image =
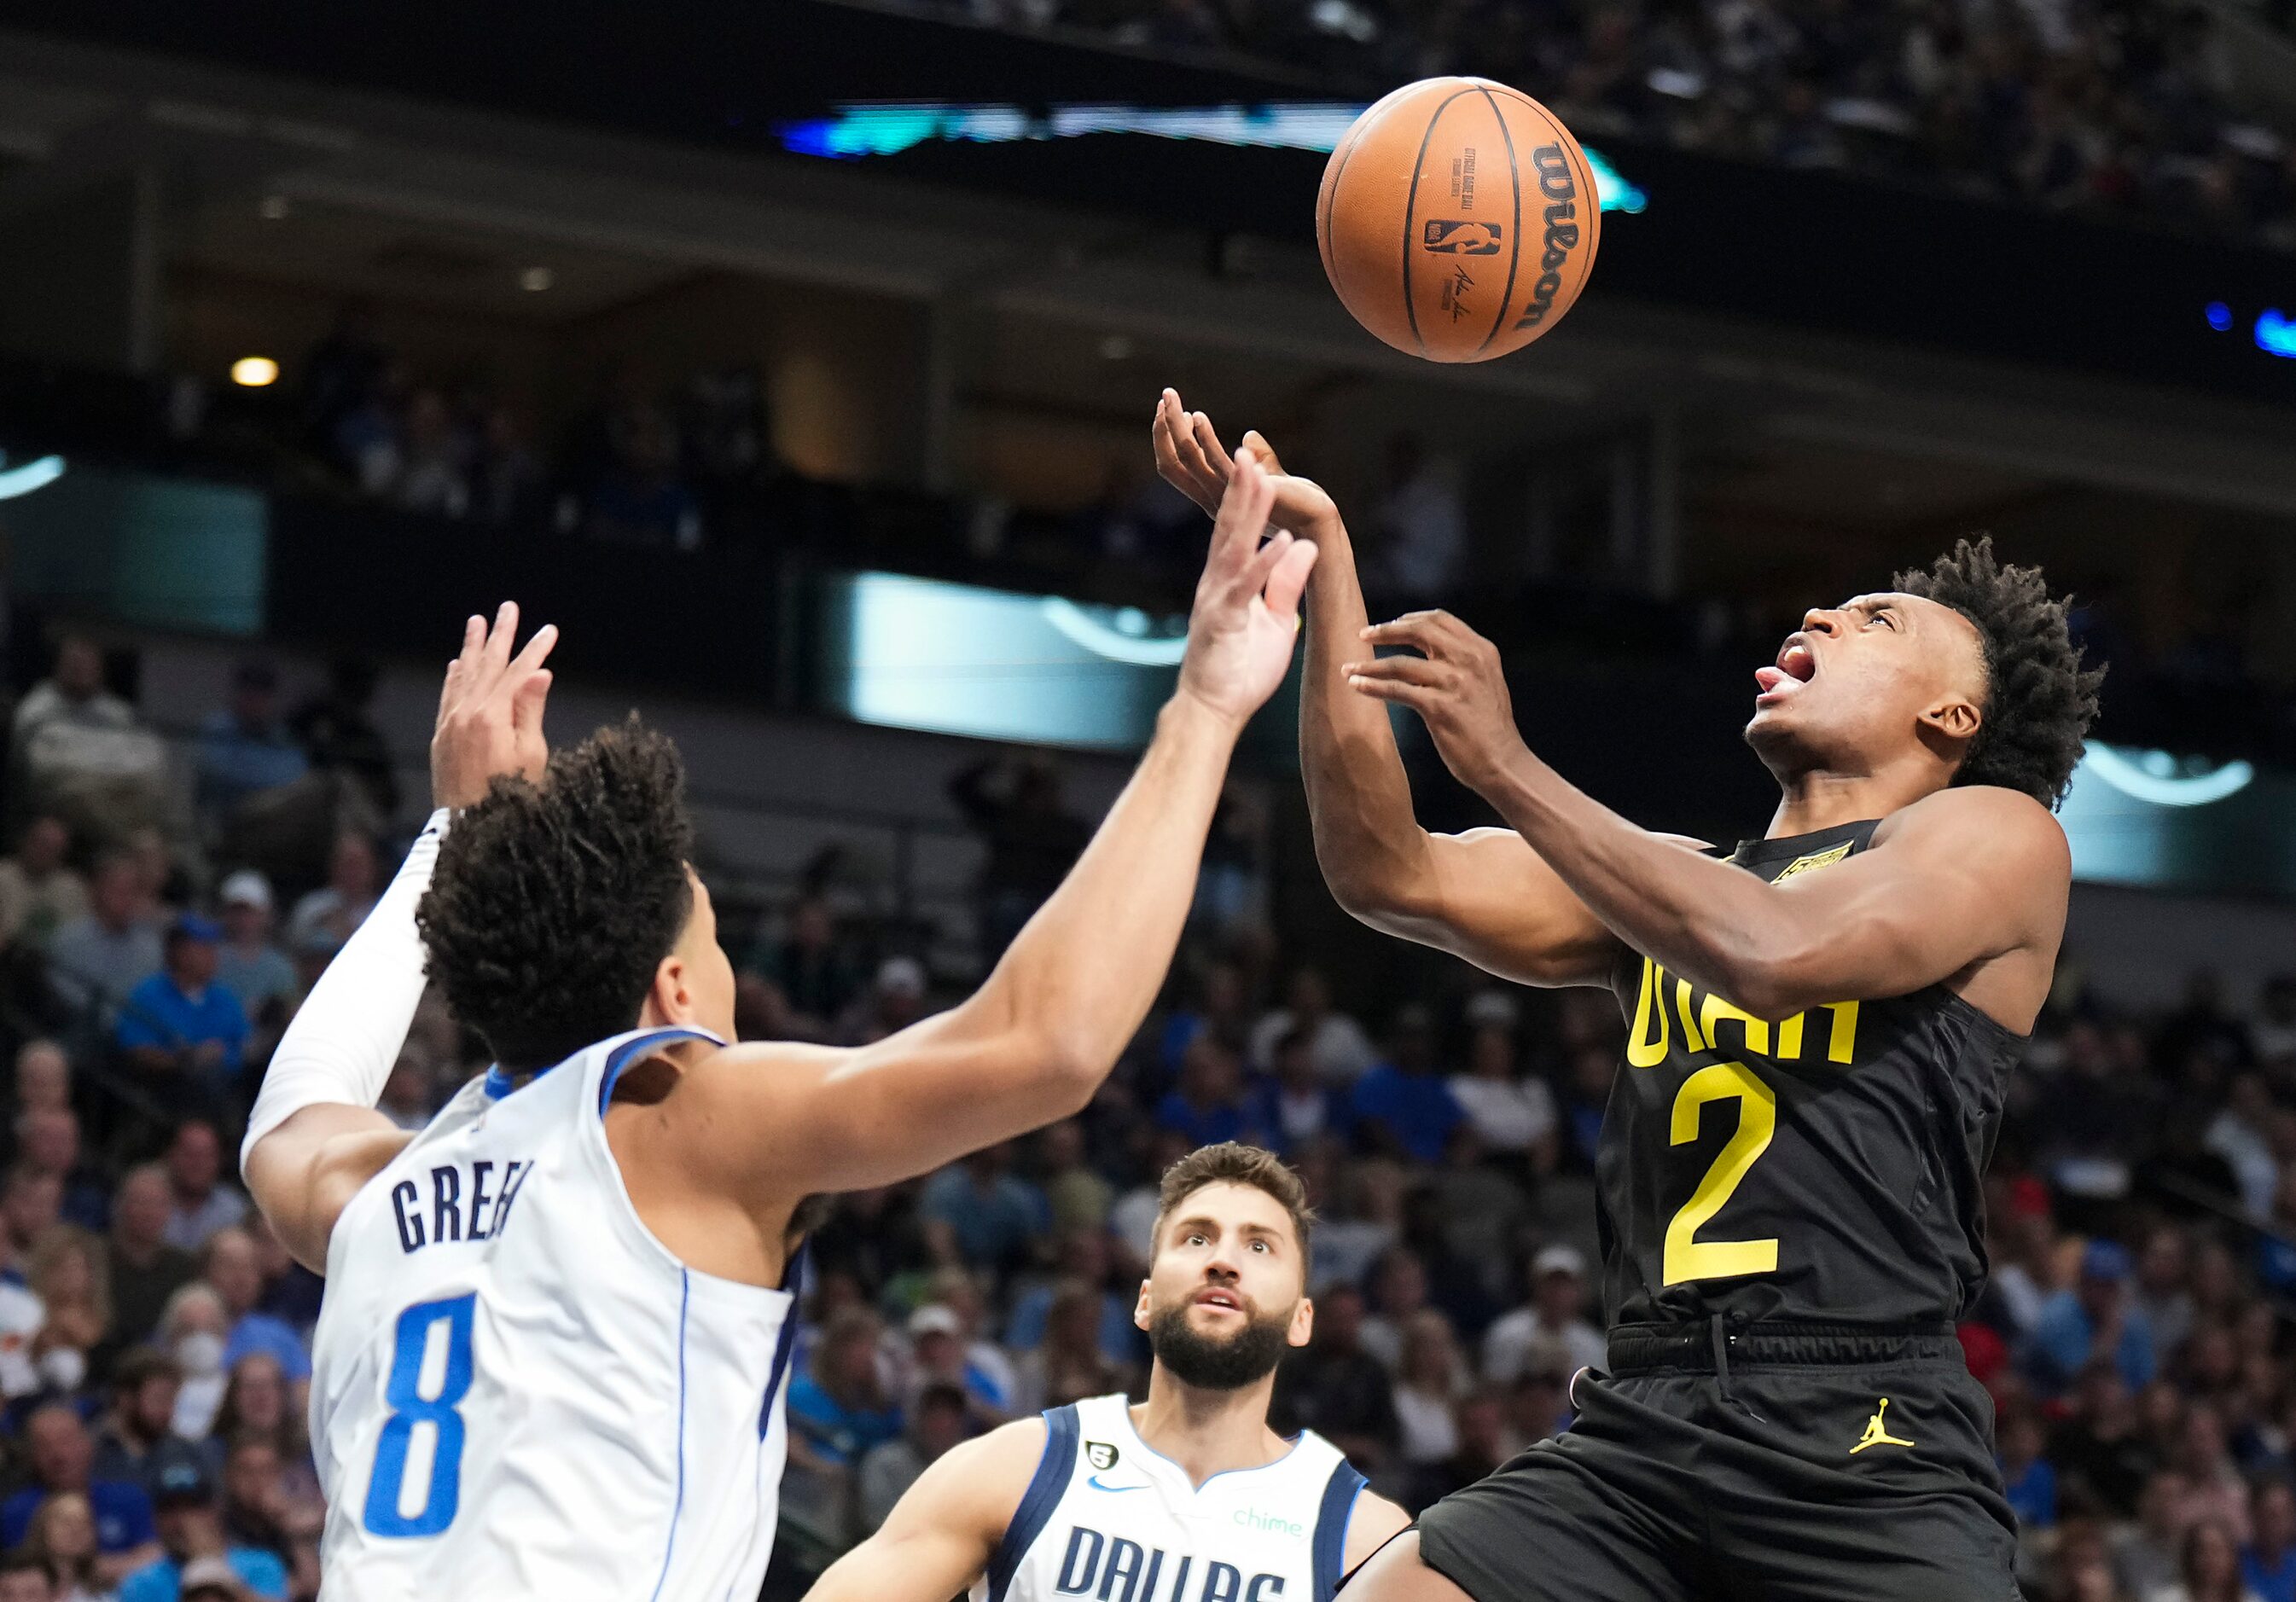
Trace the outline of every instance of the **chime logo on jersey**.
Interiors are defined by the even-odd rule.
[[[1056,1595],[1091,1596],[1103,1602],[1277,1602],[1285,1596],[1283,1576],[1262,1572],[1247,1576],[1237,1565],[1214,1560],[1200,1562],[1193,1554],[1169,1555],[1166,1550],[1079,1525],[1072,1527],[1055,1584]]]
[[[1103,1471],[1112,1467],[1119,1459],[1119,1455],[1117,1448],[1111,1443],[1100,1442],[1086,1442],[1085,1447],[1086,1459],[1094,1469]]]

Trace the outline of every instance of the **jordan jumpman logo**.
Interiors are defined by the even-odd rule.
[[[1885,1417],[1889,1398],[1880,1398],[1877,1410],[1869,1419],[1863,1437],[1858,1443],[1850,1449],[1851,1456],[1874,1446],[1886,1444],[1911,1447],[1916,1443],[1907,1439],[1890,1434],[1886,1428]]]

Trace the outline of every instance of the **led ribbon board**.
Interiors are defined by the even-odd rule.
[[[929,142],[998,143],[1067,139],[1095,135],[1119,134],[1329,154],[1367,105],[1337,102],[1296,102],[1168,108],[1110,103],[1058,103],[1040,111],[1007,104],[846,102],[828,117],[784,122],[775,129],[785,149],[796,153],[843,159],[893,155]],[[1643,212],[1648,197],[1592,147],[1582,147],[1595,175],[1602,210]]]

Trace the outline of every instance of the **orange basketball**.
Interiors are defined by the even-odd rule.
[[[1516,90],[1479,78],[1428,78],[1397,89],[1363,112],[1332,152],[1318,193],[1317,235],[1325,272],[1344,306],[1366,330],[1399,350],[1441,363],[1479,362],[1510,354],[1552,329],[1574,303],[1590,274],[1599,241],[1600,215],[1595,176],[1578,142],[1546,108]]]

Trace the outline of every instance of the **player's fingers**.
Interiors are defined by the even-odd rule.
[[[546,624],[536,632],[511,665],[512,672],[522,674],[539,669],[559,639],[559,632],[555,624]]]
[[[1266,470],[1273,476],[1287,476],[1285,469],[1281,465],[1276,454],[1262,435],[1256,429],[1246,432],[1240,444],[1251,448],[1259,454]]]
[[[1360,632],[1359,638],[1365,642],[1375,645],[1400,645],[1420,650],[1431,655],[1435,654],[1443,639],[1436,621],[1443,615],[1431,610],[1407,614],[1385,623],[1370,625]]]
[[[1351,690],[1370,699],[1404,706],[1424,716],[1428,707],[1434,698],[1434,693],[1422,687],[1390,679],[1375,679],[1358,674],[1350,676],[1347,682]]]
[[[1168,392],[1152,428],[1152,441],[1159,474],[1200,505],[1216,511],[1218,490],[1216,486],[1208,489],[1204,477],[1188,467],[1180,455],[1176,419],[1178,414],[1176,402]]]
[[[1214,532],[1211,565],[1226,578],[1241,571],[1259,547],[1259,540],[1273,505],[1273,486],[1259,468],[1256,457],[1247,453],[1238,457],[1222,498]]]
[[[1286,531],[1277,531],[1255,551],[1243,566],[1237,578],[1238,588],[1248,597],[1260,595],[1284,554],[1296,544],[1295,537]]]
[[[1192,414],[1193,430],[1196,442],[1212,470],[1224,478],[1233,470],[1233,460],[1221,444],[1216,430],[1207,413],[1199,411]],[[1263,458],[1263,468],[1267,465]]]
[[[1200,486],[1217,495],[1225,486],[1233,466],[1223,454],[1220,463],[1216,464],[1206,452],[1196,428],[1193,414],[1181,413],[1173,419],[1173,438],[1177,454],[1184,470]]]
[[[1454,671],[1446,665],[1420,657],[1399,656],[1342,664],[1342,673],[1351,681],[1358,678],[1369,681],[1404,682],[1432,689],[1445,688],[1455,682]]]
[[[1295,540],[1276,563],[1267,582],[1264,593],[1264,603],[1278,618],[1296,624],[1300,596],[1320,552],[1313,541]]]
[[[547,693],[554,678],[550,669],[541,668],[533,672],[521,682],[512,699],[511,718],[514,730],[527,731],[539,726],[546,703]]]
[[[497,674],[509,663],[519,622],[519,609],[515,601],[504,601],[499,608],[485,646],[484,658]]]

